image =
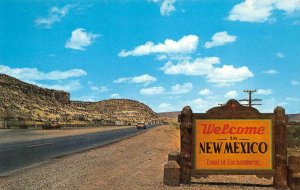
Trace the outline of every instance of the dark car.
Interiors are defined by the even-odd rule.
[[[145,123],[139,122],[141,123],[139,123],[136,125],[137,129],[146,129],[146,127]]]
[[[42,129],[60,129],[61,127],[58,123],[57,121],[52,121],[42,126]]]

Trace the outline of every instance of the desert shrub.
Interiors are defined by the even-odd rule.
[[[300,138],[300,127],[298,126],[297,128],[296,126],[293,134],[294,139],[295,138]]]
[[[287,141],[288,147],[300,147],[300,127],[298,126],[288,126],[287,129]]]
[[[26,124],[22,124],[18,126],[22,129],[28,129],[28,126]]]
[[[174,128],[179,130],[180,128],[180,127],[179,123],[175,122],[171,122],[169,125],[172,127],[170,128]]]

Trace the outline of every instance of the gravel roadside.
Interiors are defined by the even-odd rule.
[[[249,189],[269,190],[274,188],[268,186],[272,185],[272,180],[260,179],[255,176],[212,176],[206,179],[193,180],[193,185],[182,185],[179,187],[167,187],[162,184],[163,174],[163,166],[166,162],[168,152],[178,150],[179,146],[179,130],[173,129],[167,125],[153,128],[140,135],[106,146],[78,154],[72,155],[51,161],[45,164],[25,170],[11,176],[0,178],[0,189],[15,189],[13,190],[24,189],[32,190],[39,189],[64,189],[68,190],[79,189],[171,189],[183,189],[218,190]]]

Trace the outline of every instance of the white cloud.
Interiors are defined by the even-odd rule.
[[[158,106],[159,112],[163,112],[174,111],[175,110],[173,106],[171,104],[167,103],[162,103]]]
[[[133,78],[129,77],[123,77],[121,78],[120,78],[116,80],[113,81],[113,83],[119,83],[128,82]]]
[[[204,89],[203,89],[199,91],[199,95],[207,96],[212,94],[212,91],[206,88]]]
[[[157,55],[156,57],[157,61],[158,59],[159,61],[168,59],[167,55],[161,54],[162,55]]]
[[[191,60],[193,59],[190,55],[186,54],[158,54],[160,55],[156,55],[156,60],[162,61],[166,60],[173,61],[178,61]]]
[[[171,87],[171,93],[174,94],[183,94],[188,93],[192,90],[193,86],[193,84],[191,83],[183,83],[185,84],[180,85],[182,84],[177,84]]]
[[[84,96],[76,97],[73,99],[79,101],[92,102],[96,102],[97,101],[97,97],[88,95],[89,96]]]
[[[215,83],[216,83],[216,85],[220,87],[233,85],[236,82],[240,82],[254,76],[252,72],[247,68],[249,67],[244,66],[237,68],[236,68],[231,65],[223,65],[223,67],[219,68],[215,68],[212,72],[207,75],[208,81],[208,82]]]
[[[187,36],[183,36],[180,40],[176,41],[175,41],[171,39],[167,39],[162,43],[155,44],[152,42],[147,42],[143,45],[138,46],[132,50],[130,51],[123,50],[117,54],[121,57],[134,56],[140,56],[152,54],[167,54],[186,53],[190,53],[195,51],[197,47],[198,43],[198,36],[194,35],[189,35]]]
[[[112,82],[117,83],[140,83],[151,84],[149,83],[154,82],[158,80],[154,77],[150,75],[146,74],[142,75],[133,77],[126,77],[120,78]]]
[[[37,17],[39,18],[35,19],[35,23],[37,26],[41,26],[45,28],[51,28],[54,23],[56,22],[60,22],[63,17],[66,16],[69,10],[72,6],[71,5],[67,5],[61,8],[55,7],[55,6],[50,9],[47,17]]]
[[[177,1],[175,0],[164,0],[161,5],[160,10],[161,15],[164,16],[168,16],[173,12],[176,10],[174,4]]]
[[[291,82],[292,87],[293,86],[297,86],[300,85],[300,83],[298,81],[294,80],[292,81]]]
[[[275,7],[279,10],[285,11],[286,13],[291,14],[295,12],[300,10],[300,1],[298,0],[274,0]]]
[[[93,91],[100,92],[101,93],[109,91],[109,89],[105,86],[98,87],[96,86],[91,86],[90,90],[91,89]]]
[[[222,31],[224,32],[219,32],[214,34],[210,42],[206,42],[205,44],[205,48],[211,48],[217,46],[222,46],[229,43],[235,42],[237,37],[232,35],[230,35],[226,32],[228,31]]]
[[[145,95],[152,95],[161,94],[165,92],[165,88],[163,87],[159,86],[157,87],[143,88],[140,90],[140,94]]]
[[[276,70],[272,69],[268,70],[261,72],[264,74],[268,74],[272,75],[280,73]]]
[[[78,50],[85,50],[84,48],[91,45],[92,44],[94,39],[99,36],[99,34],[95,34],[86,32],[85,29],[81,28],[78,28],[74,30],[73,29],[70,39],[68,39],[65,45],[65,48],[68,48]]]
[[[258,95],[268,95],[273,94],[273,93],[271,89],[258,89],[256,93]]]
[[[228,99],[233,99],[237,97],[238,95],[238,93],[234,90],[228,92],[223,96]]]
[[[170,61],[165,64],[164,67],[161,68],[161,70],[163,70],[165,74],[178,75],[178,74],[191,75],[206,75],[213,70],[213,65],[216,64],[220,63],[220,59],[217,57],[207,57],[205,58],[198,58],[193,61],[187,60],[183,60],[178,63],[179,64],[174,64]]]
[[[277,52],[276,55],[276,57],[281,58],[285,58],[285,54],[281,52]]]
[[[292,14],[300,10],[300,1],[298,0],[246,0],[243,2],[238,4],[233,7],[229,14],[228,19],[232,21],[251,22],[263,22],[268,21],[272,14],[277,10],[278,10],[282,11],[288,14]]]
[[[116,93],[115,93],[111,95],[110,98],[115,99],[117,99],[121,97],[120,94]]]
[[[137,76],[132,78],[132,83],[148,83],[155,82],[157,79],[154,77],[147,74],[143,74],[145,75]]]
[[[19,79],[21,80],[28,81],[48,80],[60,80],[85,76],[88,74],[83,70],[79,69],[75,69],[64,71],[57,71],[59,70],[49,72],[47,73],[40,71],[36,68],[11,68],[7,66],[1,65],[0,66],[0,73],[3,73]]]
[[[173,94],[171,95],[178,94],[184,94],[188,93],[192,90],[193,86],[193,84],[189,82],[188,83],[180,84],[176,84],[172,86],[169,92],[166,92],[166,89],[164,87],[160,86],[146,88],[142,88],[140,91],[140,94],[147,95],[164,94]],[[172,98],[174,98],[173,96]]]
[[[185,102],[184,106],[185,105],[187,105],[191,106],[192,109],[194,113],[197,112],[203,113],[207,111],[209,109],[216,106],[217,104],[215,102],[211,101],[207,101],[203,99],[199,98],[189,101]]]
[[[272,1],[274,0],[262,0],[264,1],[258,0],[245,0],[245,1],[241,3],[234,6],[230,13],[228,17],[228,19],[232,21],[251,22],[263,22],[267,20],[271,15],[271,12],[273,8],[272,5]]]
[[[235,82],[239,82],[247,79],[254,76],[252,72],[245,66],[240,67],[236,68],[231,65],[223,65],[223,67],[218,68],[213,65],[220,63],[220,59],[217,57],[207,57],[205,58],[198,58],[194,60],[182,60],[175,64],[170,61],[165,64],[161,69],[165,74],[176,75],[182,74],[187,75],[206,76],[208,82],[215,83],[219,86],[229,86],[235,83]]]
[[[177,0],[147,0],[151,2],[160,4],[160,14],[163,16],[168,16],[177,9],[175,7],[174,5],[176,1]]]
[[[295,102],[300,102],[300,99],[298,98],[292,97],[288,97],[287,96],[286,101]]]
[[[58,81],[58,83],[56,84],[46,84],[36,83],[34,82],[32,83],[38,86],[50,89],[61,90],[69,92],[76,91],[82,88],[81,84],[79,80],[72,80],[70,81]]]

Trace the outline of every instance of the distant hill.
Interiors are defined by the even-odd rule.
[[[161,117],[170,118],[177,119],[177,118],[180,113],[180,111],[176,111],[172,112],[164,112],[158,113],[158,116]],[[289,122],[300,122],[300,113],[298,114],[288,114]]]
[[[35,123],[39,122],[42,123],[51,120],[57,120],[61,123],[72,124],[86,124],[109,125],[134,125],[138,122],[157,123],[161,122],[156,113],[148,106],[138,101],[125,99],[113,99],[96,102],[90,102],[70,101],[70,94],[66,92],[43,88],[23,82],[17,79],[4,74],[0,74],[0,120],[12,123],[17,122]]]
[[[289,122],[300,122],[300,113],[296,114],[288,114],[289,120]]]
[[[180,114],[180,111],[176,111],[172,112],[164,112],[158,113],[158,116],[162,117],[175,118],[177,119],[179,114]]]
[[[156,114],[160,117],[158,118],[160,118],[165,122],[173,125],[177,125],[178,127],[178,115],[181,113],[178,111],[179,112],[175,111],[173,112],[164,112]]]

